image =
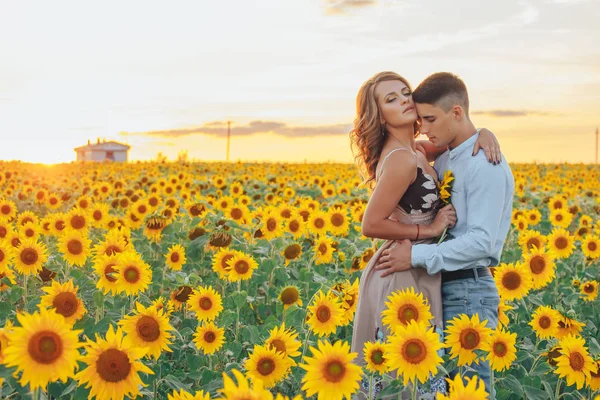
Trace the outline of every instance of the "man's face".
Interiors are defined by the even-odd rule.
[[[431,142],[437,147],[441,147],[446,146],[453,141],[455,136],[452,132],[453,122],[454,122],[452,110],[447,113],[445,113],[443,109],[433,105],[424,103],[416,103],[417,110],[421,123],[421,133],[426,135]]]

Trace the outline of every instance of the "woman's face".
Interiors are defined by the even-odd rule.
[[[412,92],[402,81],[396,80],[379,82],[375,88],[375,97],[381,114],[382,122],[389,126],[396,127],[414,124],[418,117],[415,105],[412,98]]]

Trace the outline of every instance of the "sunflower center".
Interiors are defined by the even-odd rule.
[[[583,356],[583,355],[578,352],[572,352],[569,357],[569,361],[570,365],[573,370],[578,371],[582,370],[585,364],[585,360]]]
[[[331,310],[326,306],[320,306],[315,313],[318,320],[322,323],[324,323],[330,320],[331,316]]]
[[[331,217],[331,222],[334,226],[338,227],[342,226],[345,220],[343,215],[342,215],[338,213],[334,213]]]
[[[29,228],[25,231],[25,236],[29,237],[30,238],[34,236],[35,235],[35,231],[33,229]]]
[[[541,247],[541,243],[539,239],[540,238],[530,238],[527,243],[527,247],[531,250],[535,246],[536,248],[540,248]]]
[[[555,217],[556,221],[560,222],[561,221],[563,220],[563,216],[561,214],[557,214]]]
[[[233,218],[236,220],[240,219],[243,217],[243,213],[241,209],[237,208],[233,208],[235,209],[232,209],[231,214],[232,218]]]
[[[284,341],[280,339],[273,339],[270,343],[270,348],[276,348],[274,349],[278,352],[284,353],[284,355],[286,351],[286,347]]]
[[[106,279],[110,282],[114,282],[117,280],[114,276],[113,274],[116,272],[118,272],[112,267],[117,265],[115,264],[111,264],[113,263],[106,265],[104,269],[104,275]]]
[[[78,255],[82,253],[83,251],[83,245],[80,240],[75,239],[71,239],[67,244],[67,248],[70,254],[74,255]]]
[[[125,280],[129,283],[136,283],[140,280],[141,276],[140,277],[140,272],[137,267],[133,266],[128,266],[125,270],[123,275],[124,275]]]
[[[228,254],[224,256],[223,257],[221,260],[221,266],[223,269],[227,269],[228,268],[227,264],[229,260],[230,260],[235,256],[232,254]]]
[[[175,263],[179,262],[180,257],[179,254],[180,253],[175,252],[173,253],[172,253],[170,258],[172,263],[173,262]]]
[[[296,232],[299,230],[300,226],[300,225],[299,221],[293,220],[289,223],[289,230],[292,232]]]
[[[58,313],[62,315],[67,318],[73,315],[77,311],[78,305],[78,300],[75,294],[71,292],[62,292],[55,296],[53,300],[52,304],[56,311]]]
[[[121,250],[118,246],[112,245],[110,245],[106,248],[105,253],[106,255],[110,256],[117,253],[121,252]]]
[[[474,328],[468,328],[463,330],[460,334],[460,341],[461,347],[467,350],[472,350],[476,348],[479,344],[480,340],[480,335]]]
[[[5,256],[5,254],[3,250],[1,248],[0,250],[0,262],[2,262],[4,260]]]
[[[298,301],[299,295],[297,289],[293,288],[287,288],[283,290],[281,294],[281,298],[282,302],[286,305],[290,305],[295,303]]]
[[[271,358],[263,358],[258,361],[257,366],[257,370],[261,375],[266,376],[267,376],[273,373],[275,369],[276,365],[273,359]]]
[[[548,316],[542,316],[539,320],[539,326],[544,329],[547,329],[551,327],[552,321]]]
[[[314,226],[318,229],[322,229],[325,225],[325,221],[321,218],[317,218],[314,222]]]
[[[97,371],[101,378],[106,382],[116,383],[124,380],[129,376],[131,369],[131,363],[126,353],[116,349],[112,348],[104,351],[99,355],[96,364]]]
[[[0,238],[5,238],[8,232],[6,228],[7,227],[1,226],[0,227]]]
[[[234,268],[238,274],[242,275],[247,273],[249,271],[250,267],[248,263],[244,260],[239,260],[235,263]]]
[[[200,299],[199,304],[200,308],[206,311],[211,309],[213,304],[211,299],[207,297],[204,297]]]
[[[383,351],[378,349],[378,350],[373,351],[371,355],[371,359],[372,363],[376,365],[380,365],[384,363]]]
[[[521,278],[520,274],[514,271],[508,271],[502,278],[502,284],[506,289],[510,290],[514,290],[520,287],[521,283]]]
[[[286,259],[290,260],[294,259],[299,256],[301,249],[300,245],[296,244],[292,244],[292,245],[287,246],[284,252],[284,255]]]
[[[137,209],[140,214],[143,214],[147,212],[147,207],[144,205],[140,205]]]
[[[328,249],[327,245],[325,243],[321,243],[318,248],[319,252],[323,255],[327,253],[327,249]]]
[[[324,376],[327,381],[336,383],[341,381],[345,374],[345,367],[343,363],[338,360],[330,360],[326,365],[324,371]]]
[[[556,239],[555,244],[558,249],[562,250],[568,247],[568,240],[564,237],[560,237]]]
[[[307,210],[302,210],[298,212],[302,217],[304,222],[307,222],[310,215],[310,212]]]
[[[205,332],[203,337],[205,342],[210,343],[214,342],[216,340],[216,336],[215,332],[211,331],[206,331],[208,332]]]
[[[588,294],[592,294],[594,291],[594,285],[590,283],[584,284],[583,291]]]
[[[182,286],[178,291],[178,292],[175,297],[176,300],[183,303],[183,302],[187,302],[192,291],[192,288],[188,286]]]
[[[493,347],[493,351],[496,356],[501,357],[505,356],[506,355],[508,350],[506,344],[502,342],[496,342]]]
[[[36,263],[38,259],[38,254],[36,250],[31,248],[26,248],[21,252],[20,257],[22,262],[27,265],[32,265]]]
[[[546,267],[546,263],[544,258],[542,256],[536,255],[530,261],[530,269],[533,274],[540,274],[544,271]]]
[[[96,221],[101,221],[102,219],[102,212],[99,210],[95,210],[93,214],[93,219]]]
[[[1,209],[2,214],[7,215],[11,212],[11,208],[10,206],[5,204],[5,205],[2,206]]]
[[[143,316],[137,321],[136,327],[138,334],[144,341],[149,342],[154,342],[159,338],[160,334],[160,327],[156,319],[149,316]]]
[[[410,363],[414,364],[418,364],[424,360],[427,354],[427,350],[424,343],[419,339],[411,339],[404,343],[402,350],[402,355],[404,359]]]
[[[419,314],[418,309],[412,304],[403,304],[398,310],[397,315],[398,319],[402,324],[407,325],[410,321],[414,320],[418,320]]]
[[[74,229],[82,229],[85,225],[85,218],[81,216],[76,216],[78,215],[71,217],[71,224]]]
[[[592,251],[592,252],[597,250],[598,246],[596,242],[589,242],[587,246],[588,248],[588,250]]]
[[[363,254],[362,258],[363,262],[368,263],[372,257],[373,257],[374,253],[372,249],[369,249]]]
[[[62,354],[63,350],[61,337],[54,332],[50,331],[41,331],[34,334],[30,339],[28,345],[28,351],[31,357],[37,362],[43,364],[51,364],[57,360]]]
[[[291,217],[291,210],[287,209],[283,209],[280,214],[282,217],[287,219]]]

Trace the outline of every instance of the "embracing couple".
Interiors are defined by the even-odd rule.
[[[470,120],[467,88],[461,78],[449,73],[437,73],[428,77],[413,91],[405,79],[394,72],[381,72],[365,82],[357,94],[357,114],[351,136],[357,159],[367,172],[367,183],[375,184],[362,221],[363,235],[386,240],[372,258],[361,276],[358,304],[353,327],[352,351],[358,353],[357,362],[363,363],[363,348],[366,341],[386,340],[389,333],[381,318],[388,296],[395,291],[412,288],[426,298],[430,306],[436,331],[441,334],[447,323],[459,314],[478,315],[493,329],[497,328],[499,299],[497,287],[488,267],[498,265],[506,236],[510,226],[514,185],[512,171],[501,153],[495,136],[486,129],[478,130]],[[442,206],[438,184],[447,170],[454,175],[450,205]],[[490,363],[481,361],[472,365],[490,393]],[[446,392],[445,379],[431,379],[429,393],[421,393],[422,398],[435,398],[435,392]],[[448,227],[450,239],[437,244],[437,240]],[[430,141],[415,141],[420,133],[425,134]]]

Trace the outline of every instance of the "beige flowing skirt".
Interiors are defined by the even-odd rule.
[[[358,365],[365,366],[363,351],[364,343],[368,341],[376,341],[378,337],[378,331],[383,331],[383,341],[385,341],[389,332],[382,322],[382,313],[386,308],[387,297],[395,291],[413,287],[416,293],[420,292],[427,299],[434,317],[433,324],[441,330],[443,322],[441,291],[441,274],[429,275],[425,268],[413,268],[407,271],[393,273],[383,278],[380,276],[383,272],[374,269],[381,254],[385,249],[395,246],[397,242],[393,240],[387,240],[375,253],[361,274],[357,308],[354,320],[351,351],[358,353],[358,357],[353,361]],[[394,220],[407,224],[415,224],[428,225],[432,223],[436,213],[435,211],[421,214],[407,214],[402,208],[397,207],[388,219]],[[431,243],[431,240],[421,240],[413,243]]]

